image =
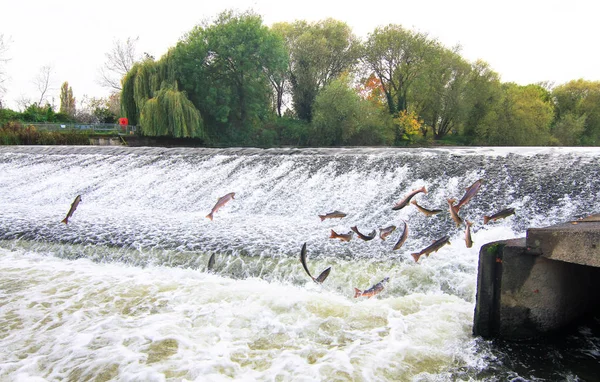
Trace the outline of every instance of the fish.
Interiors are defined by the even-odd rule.
[[[73,202],[72,203],[70,208],[66,216],[61,222],[67,224],[68,224],[68,220],[73,214],[77,208],[80,202],[82,201],[81,196],[82,195],[77,195]]]
[[[318,215],[322,222],[323,221],[327,219],[342,218],[348,215],[347,214],[343,212],[337,210],[332,212],[331,212],[324,215]]]
[[[324,281],[328,276],[331,270],[331,267],[329,267],[322,272],[317,278],[314,278],[310,273],[307,266],[306,261],[306,243],[304,243],[301,250],[300,256],[300,260],[306,272],[309,276],[315,283],[322,284]]]
[[[235,192],[231,192],[219,198],[217,202],[210,212],[205,218],[209,218],[212,222],[213,218],[213,214],[216,212],[228,202],[232,199],[234,199]]]
[[[455,199],[447,199],[449,207],[450,214],[452,218],[455,222],[457,226],[458,227],[463,224],[463,220],[458,214],[458,210],[455,209],[455,205],[454,207],[453,204],[455,201]]]
[[[600,222],[600,214],[594,214],[586,217],[580,218],[574,221],[571,221],[571,224],[575,224],[589,222]]]
[[[471,248],[473,245],[473,243],[471,235],[471,230],[472,222],[470,222],[467,220],[465,220],[465,226],[466,224],[465,233],[465,238],[466,246],[467,248]]]
[[[353,232],[349,232],[345,234],[339,234],[337,233],[333,230],[331,230],[330,238],[338,238],[343,241],[347,241],[346,242],[350,241],[353,235]]]
[[[480,179],[476,181],[469,187],[467,188],[465,193],[458,203],[453,207],[456,211],[458,214],[458,212],[462,206],[463,206],[467,203],[476,195],[480,188],[482,183],[482,179]]]
[[[405,220],[404,223],[404,229],[403,233],[395,245],[394,244],[393,250],[397,250],[400,249],[406,240],[408,236],[408,226]]]
[[[369,241],[373,239],[376,235],[376,230],[373,230],[370,234],[366,235],[363,234],[359,232],[357,226],[354,226],[350,228],[357,234],[359,238],[365,241]]]
[[[436,252],[442,247],[446,244],[450,244],[449,237],[450,236],[445,236],[435,241],[430,245],[419,252],[415,253],[410,254],[414,258],[415,262],[418,262],[419,258],[423,255],[425,255],[429,256],[430,253],[435,252]]]
[[[427,216],[433,216],[443,211],[439,209],[430,210],[423,207],[419,205],[416,201],[417,200],[413,200],[412,199],[411,204],[414,204],[418,210]]]
[[[513,208],[509,208],[502,210],[490,216],[485,215],[483,218],[484,222],[484,224],[487,224],[490,220],[495,221],[509,216],[515,214],[515,209]]]
[[[214,269],[215,259],[215,255],[214,253],[210,256],[207,267],[207,271],[210,272]]]
[[[359,290],[358,288],[354,288],[355,292],[354,298],[357,298],[361,296],[365,296],[369,298],[378,294],[384,289],[384,284],[388,282],[390,277],[386,277],[378,283],[374,285],[370,288],[363,291]]]
[[[384,228],[379,228],[380,232],[380,234],[379,235],[382,240],[385,240],[387,236],[389,236],[395,229],[396,231],[396,226],[392,225]]]
[[[426,194],[427,194],[427,190],[426,190],[425,186],[424,186],[420,188],[412,191],[401,201],[392,207],[392,210],[399,210],[403,208],[408,205],[412,197],[413,197],[417,194],[422,192]]]

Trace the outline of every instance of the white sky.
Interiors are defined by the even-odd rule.
[[[497,1],[475,0],[413,0],[347,1],[305,0],[289,2],[278,0],[163,1],[107,0],[90,2],[83,0],[1,0],[0,33],[11,41],[8,56],[11,60],[5,68],[9,78],[6,84],[7,91],[3,98],[6,106],[17,109],[16,100],[23,97],[40,98],[32,82],[43,65],[52,65],[52,91],[57,107],[61,84],[68,80],[76,98],[107,96],[109,91],[97,84],[98,72],[115,41],[138,36],[138,53],[147,52],[159,58],[196,24],[227,9],[245,10],[252,9],[263,17],[264,23],[269,26],[275,22],[300,20],[317,21],[330,17],[347,23],[358,37],[365,37],[377,27],[393,23],[428,34],[450,47],[460,43],[462,56],[471,61],[480,58],[488,62],[504,82],[512,81],[523,85],[543,81],[552,81],[557,85],[579,78],[600,81],[600,65],[599,32],[600,0],[509,0]]]

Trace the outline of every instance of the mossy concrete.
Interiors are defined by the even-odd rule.
[[[566,223],[570,226],[560,225],[544,229],[528,230],[528,237],[524,238],[500,241],[484,245],[480,250],[477,293],[473,333],[486,338],[531,338],[559,330],[586,314],[597,310],[600,305],[600,268],[596,266],[596,258],[593,254],[592,240],[600,230],[594,233],[590,225]],[[564,242],[573,245],[568,257]]]

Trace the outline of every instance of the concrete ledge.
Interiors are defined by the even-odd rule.
[[[485,245],[480,249],[477,293],[473,333],[486,338],[498,337],[515,339],[535,337],[558,330],[568,325],[578,318],[597,309],[600,303],[600,268],[559,261],[540,256],[538,252],[529,250],[525,238],[495,242]]]
[[[532,251],[538,252],[542,256],[550,259],[596,267],[600,267],[600,222],[596,221],[583,221],[579,222],[570,222],[543,228],[531,228],[527,230],[526,246]]]

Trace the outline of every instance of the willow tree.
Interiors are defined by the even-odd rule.
[[[192,138],[204,138],[204,133],[202,119],[199,112],[188,98],[175,87],[171,87],[163,84],[160,90],[154,93],[154,97],[149,99],[145,102],[140,114],[140,125],[142,134],[148,136],[164,136]]]

